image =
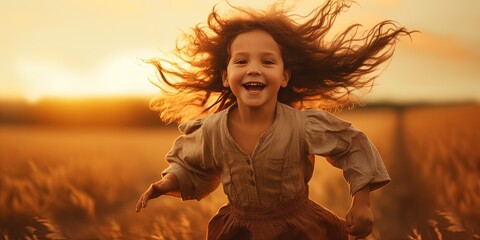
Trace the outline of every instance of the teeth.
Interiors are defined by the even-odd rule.
[[[248,83],[244,84],[245,86],[254,87],[261,87],[266,86],[264,84],[260,83]]]

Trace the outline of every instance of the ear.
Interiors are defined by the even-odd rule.
[[[286,69],[283,74],[283,80],[281,86],[283,88],[287,87],[288,83],[289,80],[291,76],[291,72],[290,69]]]
[[[229,87],[228,76],[227,72],[226,70],[222,70],[221,74],[222,76],[222,80],[223,86],[227,88]]]

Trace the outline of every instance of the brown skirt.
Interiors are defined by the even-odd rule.
[[[302,239],[329,240],[345,240],[349,239],[348,235],[345,231],[346,225],[346,221],[338,217],[333,213],[305,197],[303,197],[274,209],[256,208],[242,208],[229,203],[220,208],[218,212],[209,222],[207,237],[208,240],[247,239],[252,240],[287,239],[304,240]]]

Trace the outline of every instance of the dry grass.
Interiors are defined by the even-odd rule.
[[[166,165],[163,159],[172,142],[178,134],[176,128],[124,129],[69,129],[25,126],[21,127],[3,126],[0,130],[0,221],[0,239],[204,239],[208,221],[226,200],[220,188],[201,202],[192,201],[184,202],[168,196],[151,202],[145,211],[135,214],[134,207],[137,199],[147,185],[159,178],[159,174]],[[361,111],[340,114],[345,118],[354,122],[357,127],[365,131],[381,152],[394,180],[389,186],[373,193],[373,209],[376,220],[376,227],[370,239],[478,239],[480,216],[480,188],[478,179],[480,174],[479,139],[479,106],[450,108],[416,109],[399,112],[387,109]],[[326,206],[342,217],[349,207],[348,190],[341,173],[319,158],[314,176],[310,184],[312,199]]]
[[[41,238],[92,239],[196,239],[203,238],[206,227],[206,222],[220,204],[218,197],[222,193],[216,193],[217,199],[213,195],[202,203],[194,202],[181,203],[180,200],[168,197],[151,203],[148,209],[140,214],[133,212],[137,198],[149,183],[159,178],[159,174],[166,165],[162,160],[177,135],[177,129],[137,129],[113,130],[91,129],[83,130],[25,127],[1,127],[0,132],[0,166],[0,203],[2,207],[0,214],[0,235],[5,239]]]
[[[453,107],[426,109],[418,109],[407,111],[403,116],[405,156],[409,161],[411,168],[415,170],[416,187],[412,188],[425,202],[416,204],[425,215],[416,217],[419,233],[423,235],[423,239],[480,239],[480,174],[480,152],[478,148],[480,144],[480,129],[479,125],[480,117],[480,108],[476,106],[462,106],[460,107]]]

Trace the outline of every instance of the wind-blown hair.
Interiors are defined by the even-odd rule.
[[[382,21],[366,32],[359,33],[360,24],[351,25],[329,41],[326,37],[339,14],[350,6],[350,1],[341,1],[327,0],[324,4],[313,10],[310,14],[303,16],[291,14],[289,9],[284,9],[284,1],[278,1],[265,11],[233,7],[235,14],[226,15],[222,17],[214,7],[209,15],[207,23],[196,25],[190,33],[184,33],[182,39],[177,40],[177,44],[173,53],[178,60],[152,59],[146,61],[157,68],[160,80],[157,84],[163,93],[151,101],[150,108],[159,112],[162,120],[168,123],[175,121],[180,122],[202,115],[220,111],[236,103],[236,98],[229,88],[224,87],[222,83],[222,71],[226,70],[229,59],[230,45],[238,34],[257,29],[264,30],[270,34],[280,47],[285,67],[291,71],[291,77],[286,88],[281,88],[278,94],[278,101],[299,109],[315,108],[320,109],[331,109],[355,102],[352,91],[372,88],[375,77],[372,73],[393,55],[395,41],[402,35],[408,36],[412,33],[392,21]]]

